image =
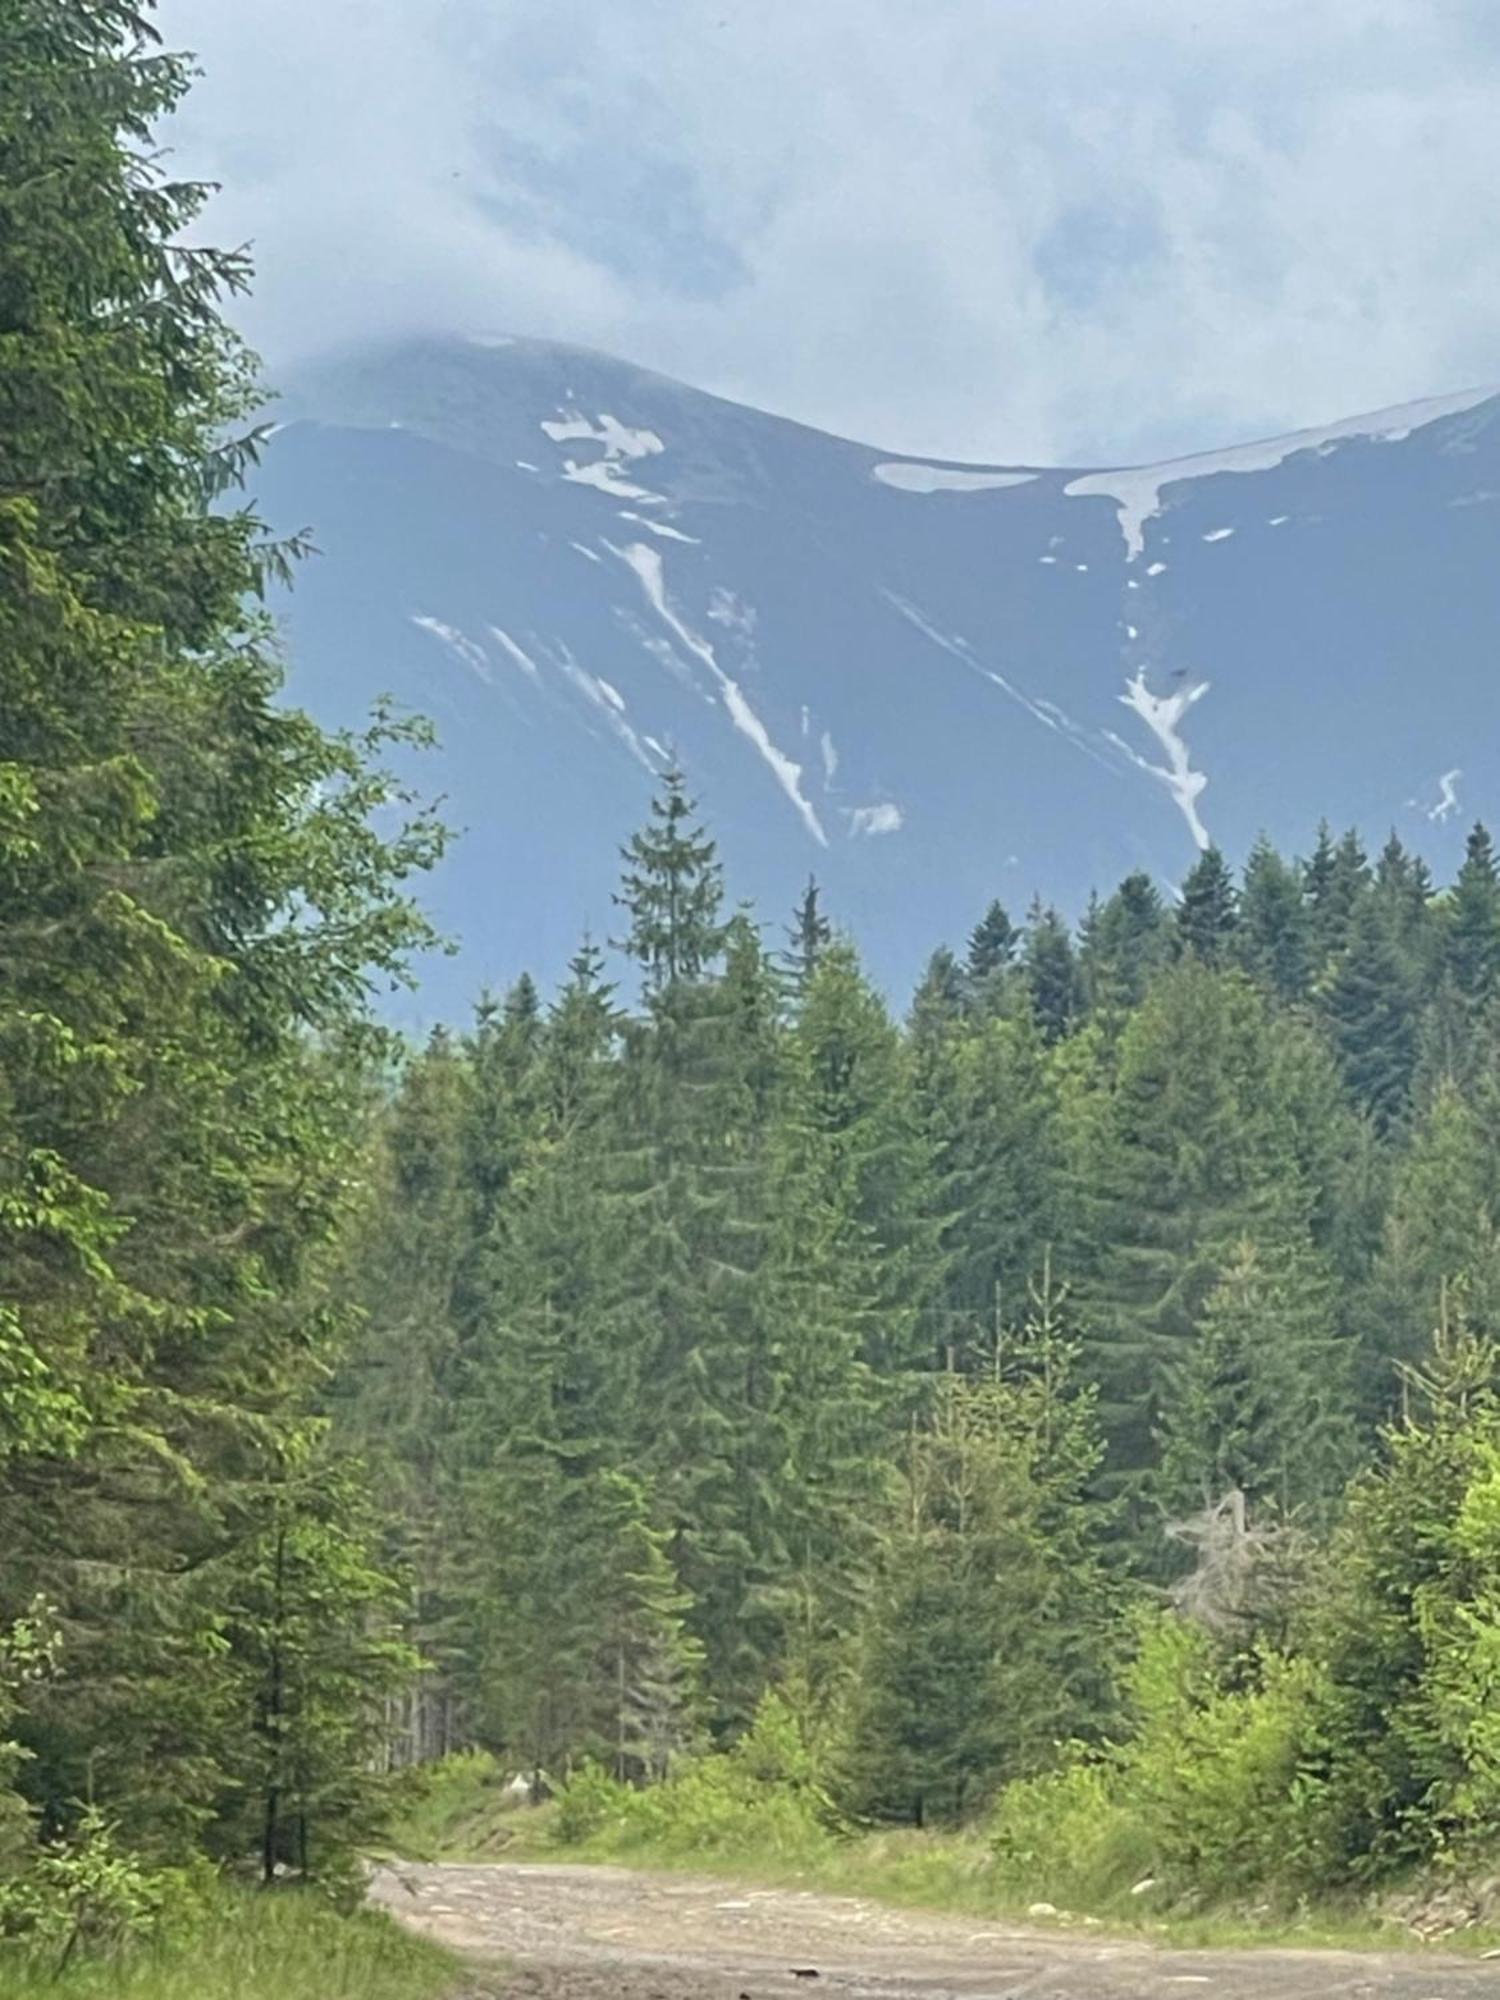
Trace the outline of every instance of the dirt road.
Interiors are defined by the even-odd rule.
[[[402,1921],[460,1950],[507,1959],[516,1969],[503,1991],[515,2000],[781,2000],[791,1994],[845,2000],[1151,2000],[1376,2000],[1500,2000],[1500,1966],[1433,1953],[1377,1955],[1273,1951],[1168,1951],[1138,1940],[1114,1940],[1082,1930],[1063,1933],[890,1909],[859,1899],[598,1867],[402,1864],[380,1871],[371,1893]]]

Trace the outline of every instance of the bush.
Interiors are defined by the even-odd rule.
[[[1138,1727],[1119,1753],[1118,1795],[1139,1823],[1150,1828],[1152,1870],[1168,1878],[1173,1887],[1206,1898],[1302,1889],[1319,1871],[1321,1787],[1311,1770],[1325,1688],[1317,1663],[1267,1653],[1237,1665],[1245,1684],[1226,1688],[1205,1635],[1175,1619],[1165,1619],[1146,1632],[1128,1683]]]
[[[1091,1908],[1109,1904],[1153,1869],[1157,1855],[1148,1829],[1122,1796],[1119,1767],[1081,1750],[1057,1771],[1010,1785],[1001,1796],[990,1823],[996,1885],[1011,1897],[1041,1897],[1063,1906]]]
[[[595,1765],[578,1772],[561,1793],[556,1824],[557,1839],[568,1845],[588,1844],[618,1853],[648,1851],[664,1857],[719,1855],[787,1861],[829,1844],[831,1812],[814,1778],[812,1760],[793,1712],[783,1698],[773,1693],[763,1698],[751,1730],[731,1751],[684,1763],[670,1781],[640,1790],[614,1780]]]

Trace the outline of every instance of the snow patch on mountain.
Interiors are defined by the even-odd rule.
[[[734,726],[752,742],[818,844],[827,846],[827,837],[817,813],[800,788],[804,768],[775,744],[762,721],[745,696],[740,684],[720,666],[713,645],[688,625],[671,606],[666,593],[663,559],[659,550],[638,543],[622,548],[606,544],[636,575],[650,608],[683,646],[709,669]]]
[[[654,776],[658,769],[643,740],[625,718],[623,700],[611,685],[581,666],[565,643],[559,640],[548,648],[548,657],[567,681],[602,718],[610,730],[642,766]]]
[[[1126,692],[1118,698],[1142,720],[1169,759],[1165,767],[1154,763],[1113,732],[1106,732],[1113,743],[1138,767],[1165,785],[1181,810],[1199,850],[1206,850],[1212,843],[1197,809],[1197,801],[1208,781],[1206,774],[1192,769],[1190,752],[1179,727],[1189,710],[1208,690],[1209,682],[1195,683],[1167,696],[1157,696],[1147,687],[1144,667],[1127,684]]]
[[[663,441],[655,431],[625,425],[608,413],[601,414],[596,425],[576,412],[557,420],[543,420],[539,427],[554,442],[591,441],[603,445],[606,458],[626,461],[662,453],[665,448]]]
[[[665,522],[654,520],[627,509],[620,511],[619,518],[644,528],[659,537],[694,546],[700,545],[700,538],[688,534]]]
[[[931,494],[939,492],[970,492],[1005,488],[1030,483],[1037,477],[1034,473],[939,466],[905,461],[890,461],[877,464],[871,469],[871,477],[885,485],[913,494]]]
[[[580,464],[570,458],[564,462],[561,478],[571,483],[592,487],[613,498],[665,504],[665,496],[635,484],[621,474],[617,460],[606,459]]]
[[[554,443],[589,442],[603,447],[601,458],[581,463],[571,457],[564,461],[562,476],[568,482],[595,488],[611,497],[665,505],[665,497],[637,484],[621,469],[639,459],[660,454],[665,448],[662,438],[652,430],[626,425],[609,413],[601,413],[596,422],[573,410],[540,422],[541,431]]]
[[[997,687],[1046,728],[1064,735],[1095,762],[1106,763],[1086,730],[1056,704],[1031,696],[1000,671],[984,664],[961,635],[945,635],[912,603],[890,590],[882,589],[881,594],[890,605],[927,638]]]
[[[1129,560],[1143,554],[1145,524],[1159,514],[1164,487],[1223,473],[1251,473],[1274,469],[1295,454],[1307,451],[1326,453],[1347,439],[1362,438],[1375,442],[1396,443],[1439,419],[1465,412],[1497,394],[1493,385],[1399,406],[1262,441],[1149,466],[1095,472],[1071,480],[1062,490],[1072,497],[1102,496],[1114,499]]]

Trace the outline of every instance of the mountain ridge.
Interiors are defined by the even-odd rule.
[[[340,722],[381,689],[435,714],[448,746],[428,779],[471,830],[435,886],[439,917],[466,937],[440,1005],[534,957],[549,972],[584,921],[599,927],[614,850],[669,755],[680,755],[722,837],[731,874],[771,917],[815,868],[834,906],[872,940],[877,972],[899,989],[936,942],[965,930],[992,894],[1024,906],[1034,891],[1070,910],[1135,865],[1170,883],[1210,838],[1237,854],[1261,828],[1297,845],[1324,808],[1382,838],[1388,824],[1437,835],[1495,785],[1489,680],[1500,629],[1493,506],[1500,498],[1500,394],[1481,388],[1144,467],[1040,467],[924,458],[830,436],[587,350],[542,342],[430,340],[337,358],[296,382],[261,472],[261,495],[273,524],[312,522],[324,554],[287,605],[295,697]],[[520,847],[540,863],[505,915],[484,886]]]

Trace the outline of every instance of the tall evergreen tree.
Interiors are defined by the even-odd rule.
[[[1489,831],[1477,823],[1468,836],[1464,861],[1456,881],[1448,912],[1443,952],[1444,970],[1464,1002],[1473,1010],[1482,1006],[1500,990],[1500,873]]]
[[[1292,1003],[1306,998],[1312,982],[1314,950],[1311,922],[1298,872],[1262,836],[1252,850],[1245,869],[1239,905],[1239,923],[1235,957],[1247,973],[1279,1000]]]
[[[800,999],[810,983],[823,953],[832,940],[832,928],[822,908],[821,893],[815,877],[810,875],[804,892],[796,907],[792,923],[787,932],[788,946],[784,959],[794,999]]]
[[[1391,911],[1373,896],[1359,904],[1348,926],[1346,945],[1329,967],[1320,998],[1348,1085],[1357,1102],[1371,1114],[1380,1130],[1387,1131],[1405,1116],[1418,1052],[1418,1012],[1412,967],[1399,942]]]
[[[848,1807],[863,1815],[924,1825],[975,1810],[1005,1781],[1040,1768],[1058,1741],[1092,1734],[1108,1715],[1107,1637],[1112,1593],[1101,1560],[1098,1518],[1086,1492],[1099,1452],[1090,1394],[1077,1392],[1071,1373],[1074,1357],[1050,1292],[1038,1290],[1024,1325],[997,1347],[989,1379],[942,1378],[930,1422],[912,1433],[881,1574],[860,1637],[860,1668],[840,1761],[840,1790]]]
[[[629,924],[623,946],[642,968],[649,991],[660,991],[678,980],[695,981],[717,961],[726,939],[722,913],[722,876],[715,845],[694,818],[696,804],[687,792],[684,774],[675,767],[665,774],[660,791],[653,797],[649,824],[632,835],[622,852],[625,868],[617,903],[628,912]]]
[[[1080,957],[1082,986],[1090,1011],[1117,1027],[1142,999],[1153,977],[1170,958],[1171,927],[1163,902],[1149,876],[1139,870],[1126,877],[1112,897],[1100,907],[1088,926]]]
[[[229,1697],[237,1659],[222,1643],[234,1554],[252,1493],[305,1418],[344,1329],[328,1287],[328,1245],[349,1197],[364,1106],[365,1001],[429,934],[406,902],[402,879],[432,857],[436,835],[372,761],[391,732],[333,738],[278,700],[280,674],[257,598],[287,556],[232,492],[254,453],[255,370],[219,316],[220,300],[246,283],[244,258],[191,246],[205,189],[165,178],[150,133],[182,98],[190,65],[153,47],[143,14],[121,0],[20,0],[0,23],[0,952],[0,1338],[8,1387],[0,1436],[1,1623],[42,1593],[73,1634],[22,1774],[37,1813],[61,1830],[89,1794],[131,1834],[183,1848],[206,1825],[252,1721]]]
[[[1030,909],[1022,949],[1022,971],[1032,1009],[1046,1041],[1054,1042],[1065,1036],[1077,1013],[1080,999],[1078,969],[1072,941],[1067,925],[1055,909],[1043,907],[1038,899]]]
[[[1180,951],[1210,965],[1227,964],[1238,922],[1238,899],[1231,874],[1218,848],[1211,846],[1206,849],[1185,879],[1176,914],[1177,939]]]

